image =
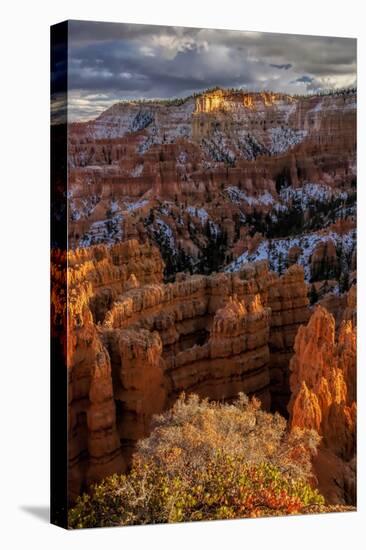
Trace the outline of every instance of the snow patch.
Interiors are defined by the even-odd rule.
[[[178,156],[177,161],[178,164],[186,164],[188,160],[188,156],[186,152],[182,150]]]
[[[271,269],[276,272],[282,272],[285,267],[285,263],[288,257],[288,252],[290,248],[297,246],[301,248],[301,253],[298,259],[298,263],[304,267],[305,280],[309,281],[311,276],[310,269],[310,262],[312,253],[319,242],[332,240],[336,246],[342,245],[343,249],[346,253],[350,253],[354,248],[356,240],[356,230],[354,229],[342,235],[332,232],[327,234],[311,233],[302,235],[298,237],[294,237],[271,239],[267,239],[263,240],[255,251],[251,253],[247,251],[226,267],[225,272],[232,272],[238,271],[247,263],[262,260],[268,260]]]
[[[225,189],[225,191],[233,203],[239,204],[243,201],[252,206],[265,205],[274,205],[276,201],[272,195],[267,191],[257,196],[250,196],[235,186],[230,186]]]
[[[103,244],[112,245],[121,240],[122,238],[122,231],[121,222],[123,221],[123,217],[121,214],[117,214],[109,219],[97,221],[92,224],[89,230],[79,241],[79,247],[87,247],[96,244]]]
[[[269,148],[271,154],[279,154],[285,152],[300,143],[304,140],[307,134],[307,130],[295,130],[291,128],[269,128],[268,132],[271,142]]]
[[[92,195],[85,198],[70,200],[69,204],[69,208],[70,216],[71,221],[77,221],[83,218],[87,218],[91,215],[94,210],[96,206],[100,201],[100,197],[96,195]]]
[[[313,202],[321,202],[323,203],[328,202],[333,198],[339,198],[343,200],[347,199],[347,192],[332,189],[330,186],[322,183],[311,183],[309,182],[298,188],[286,187],[288,188],[282,188],[280,192],[280,198],[287,203],[293,201],[300,202],[302,206],[307,206]]]
[[[207,211],[203,208],[198,208],[191,206],[187,206],[187,211],[191,216],[199,218],[202,225],[204,225],[209,217]]]
[[[135,178],[140,177],[143,171],[143,164],[138,164],[138,165],[134,167],[134,168],[131,172],[131,176]]]
[[[141,208],[147,204],[148,204],[149,201],[145,199],[144,199],[137,201],[138,202],[128,204],[126,208],[128,212],[134,211],[140,208]]]

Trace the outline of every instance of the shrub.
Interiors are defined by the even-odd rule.
[[[91,493],[82,495],[68,515],[71,528],[235,518],[303,513],[310,507],[324,505],[324,498],[308,484],[311,473],[310,459],[319,439],[313,432],[299,430],[288,434],[285,420],[277,414],[272,415],[261,410],[256,399],[250,401],[243,395],[233,404],[210,403],[206,400],[200,401],[197,396],[190,396],[187,400],[183,395],[170,411],[155,417],[153,430],[150,436],[139,443],[130,472],[125,475],[113,475],[91,489]]]
[[[256,397],[250,400],[242,393],[234,404],[210,402],[206,399],[202,400],[196,395],[186,397],[183,393],[171,409],[153,418],[152,431],[149,437],[139,442],[137,447],[138,455],[146,461],[152,460],[174,475],[187,468],[196,470],[205,469],[208,461],[219,451],[233,456],[244,457],[246,462],[253,464],[268,462],[278,467],[282,471],[297,478],[308,479],[311,475],[311,457],[315,452],[320,439],[316,431],[296,429],[289,432],[284,418],[277,413],[271,414],[262,410]],[[167,463],[167,458],[173,450],[176,454],[174,464]]]

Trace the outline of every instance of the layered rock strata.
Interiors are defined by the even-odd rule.
[[[173,275],[187,267],[193,272],[203,272],[200,257],[207,255],[211,236],[215,237],[213,246],[222,247],[223,253],[212,268],[216,271],[237,255],[241,243],[256,232],[283,235],[281,212],[289,210],[300,201],[304,217],[304,231],[322,228],[338,219],[354,219],[354,186],[356,174],[356,91],[325,96],[293,97],[283,94],[233,92],[229,90],[214,90],[195,97],[169,104],[129,102],[115,105],[89,123],[71,124],[69,136],[69,241],[72,246],[87,246],[101,242],[113,243],[134,238],[143,241],[150,240],[158,245],[166,262],[171,258]],[[328,244],[319,246],[314,254],[311,270],[315,278],[321,276],[322,261],[330,258],[333,270],[340,269],[330,240],[322,234]],[[325,220],[313,218],[319,204],[323,209]],[[288,262],[299,261],[292,253]],[[310,196],[305,190],[310,182]]]
[[[69,456],[69,492],[71,500],[92,483],[111,473],[123,470],[127,464],[126,459],[121,452],[117,424],[110,356],[101,339],[97,324],[104,316],[115,296],[120,293],[139,277],[141,283],[161,281],[163,267],[158,250],[147,244],[140,247],[136,241],[117,244],[112,249],[102,245],[91,248],[68,252],[67,257],[68,266],[67,273],[68,294],[67,299],[67,315],[61,315],[56,293],[53,302],[54,316],[63,320],[63,329],[67,335],[67,347],[69,426],[68,448]],[[58,270],[61,276],[63,264],[54,262],[55,280]]]
[[[265,408],[270,408],[271,400],[286,392],[286,366],[297,329],[308,317],[307,287],[300,266],[292,266],[281,278],[269,270],[266,262],[251,263],[238,273],[221,273],[209,276],[181,274],[174,283],[162,284],[162,264],[156,249],[146,244],[139,250],[136,242],[132,241],[111,247],[98,246],[82,251],[70,252],[69,271],[70,294],[68,331],[69,337],[68,351],[70,424],[69,429],[70,493],[71,499],[92,482],[113,472],[125,470],[137,440],[148,434],[151,416],[170,406],[182,391],[191,392],[213,399],[232,400],[241,391],[259,396]]]
[[[291,427],[314,428],[322,437],[322,442],[318,457],[315,462],[315,468],[324,484],[324,463],[334,464],[335,471],[343,473],[338,479],[328,477],[328,481],[323,488],[325,494],[331,500],[339,502],[353,503],[355,496],[356,391],[356,331],[352,319],[343,320],[337,331],[333,316],[323,306],[317,306],[307,325],[300,327],[296,336],[294,347],[295,353],[290,362],[291,374],[290,378],[291,398],[289,405]]]

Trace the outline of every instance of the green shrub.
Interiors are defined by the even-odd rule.
[[[210,403],[206,400],[200,401],[197,396],[190,396],[187,400],[183,395],[170,411],[156,417],[151,435],[139,443],[130,472],[126,475],[113,475],[91,489],[91,493],[82,495],[69,514],[69,525],[73,528],[235,518],[302,513],[309,507],[324,505],[324,498],[308,484],[311,476],[311,455],[315,450],[319,439],[313,432],[298,430],[292,433],[287,432],[285,420],[277,414],[273,415],[261,410],[257,400],[250,401],[242,395],[235,404]]]

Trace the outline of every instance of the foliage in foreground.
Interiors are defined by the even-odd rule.
[[[311,455],[315,452],[319,437],[312,431],[297,430],[291,433],[287,432],[285,420],[277,414],[273,415],[262,411],[257,400],[249,400],[243,395],[232,405],[200,401],[197,396],[190,396],[187,400],[183,394],[170,411],[155,417],[153,431],[148,438],[140,442],[129,475],[113,475],[92,488],[91,494],[81,496],[69,514],[69,525],[73,528],[251,517],[302,513],[324,505],[324,498],[308,484],[311,476]]]

